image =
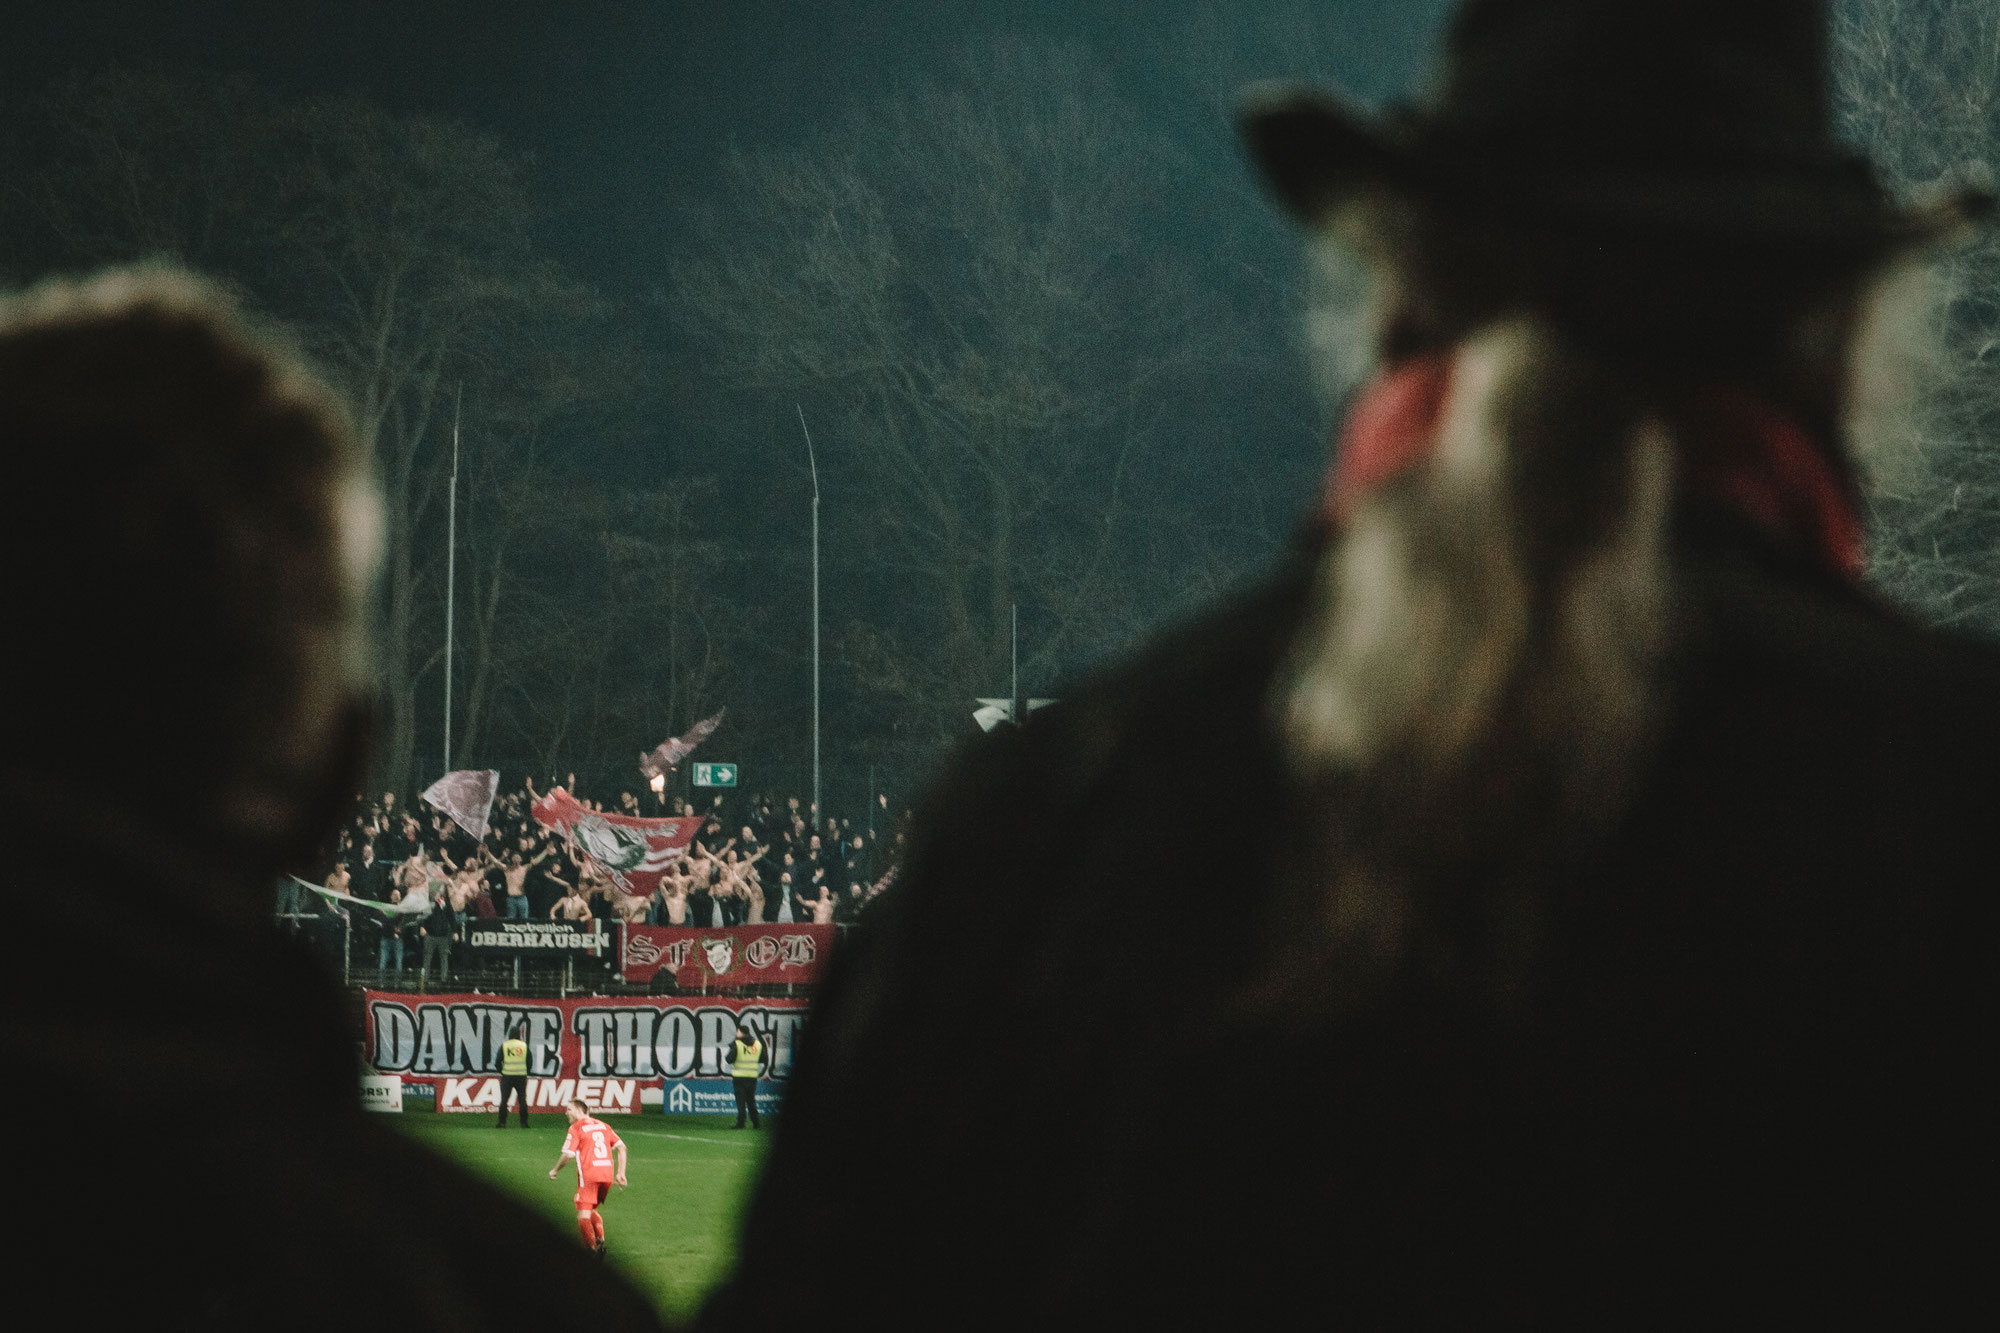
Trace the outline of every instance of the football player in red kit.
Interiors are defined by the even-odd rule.
[[[565,1108],[570,1125],[558,1163],[549,1172],[551,1180],[557,1177],[566,1159],[575,1158],[580,1180],[575,1197],[579,1231],[586,1245],[600,1255],[605,1249],[604,1223],[597,1209],[609,1193],[612,1183],[622,1188],[626,1186],[626,1147],[611,1127],[590,1115],[585,1101],[573,1097]]]

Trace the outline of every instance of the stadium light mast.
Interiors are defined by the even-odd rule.
[[[443,772],[450,772],[452,767],[451,741],[455,612],[456,498],[459,478],[460,429],[462,406],[462,381],[455,392],[454,415],[452,437],[452,461],[448,497],[448,543],[445,651],[444,655]]]
[[[812,716],[813,758],[812,809],[813,826],[816,832],[821,824],[820,635],[820,594],[819,539],[820,495],[814,450],[801,405],[795,405],[807,447],[813,489],[812,506],[812,629],[813,655]]]
[[[1011,719],[1016,727],[1025,726],[1027,710],[1022,698],[1019,681],[1018,642],[1018,603],[1011,603],[1010,608],[1010,649],[1011,665],[1009,707]]]

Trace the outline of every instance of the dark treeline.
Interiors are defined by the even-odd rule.
[[[1217,187],[1082,54],[1007,39],[986,44],[933,82],[857,106],[802,143],[738,151],[710,198],[670,201],[676,243],[649,292],[596,291],[562,261],[527,158],[473,127],[346,98],[287,98],[243,80],[117,67],[66,75],[19,104],[4,146],[4,269],[8,281],[138,259],[179,261],[224,279],[274,332],[297,343],[347,394],[377,462],[389,529],[377,617],[381,785],[408,793],[441,771],[449,476],[459,440],[451,764],[579,775],[588,788],[634,785],[636,752],[726,704],[730,721],[703,756],[741,761],[749,788],[803,792],[810,785],[810,476],[801,419],[814,433],[821,482],[825,751],[829,801],[859,809],[865,780],[906,795],[945,746],[970,730],[974,696],[1007,693],[1017,607],[1023,685],[1038,694],[1248,570],[1279,541],[1309,489],[1321,411],[1283,353],[1297,310],[1269,294],[1289,285],[1188,234],[1185,201]],[[1289,421],[1279,465],[1233,442],[1272,434],[1257,414]]]
[[[62,79],[29,106],[10,144],[7,232],[15,276],[154,258],[189,264],[235,285],[254,314],[302,348],[346,392],[376,463],[385,503],[387,551],[377,616],[381,782],[406,792],[442,768],[444,582],[454,423],[460,439],[453,762],[612,776],[617,756],[718,696],[755,690],[756,659],[731,652],[745,616],[719,599],[718,552],[696,529],[698,485],[633,485],[578,465],[638,433],[654,391],[629,314],[536,252],[528,166],[493,139],[444,120],[393,116],[356,99],[284,101],[246,83],[115,69]],[[758,710],[748,710],[740,740],[755,744]]]
[[[1312,496],[1357,320],[1335,304],[1307,319],[1301,246],[1252,187],[1231,140],[1226,108],[1245,78],[1338,67],[1341,36],[1315,6],[1274,5],[1258,20],[1160,32],[1154,47],[1093,52],[1013,37],[974,39],[925,79],[870,85],[810,128],[731,148],[699,194],[660,198],[645,235],[673,238],[635,267],[654,281],[606,291],[581,277],[534,161],[502,140],[451,119],[389,111],[358,97],[299,97],[239,78],[112,66],[0,93],[0,282],[148,257],[182,261],[232,283],[256,317],[301,346],[351,397],[387,500],[388,550],[377,615],[381,784],[408,794],[442,770],[447,500],[455,420],[460,442],[452,764],[578,777],[597,793],[636,784],[635,755],[726,704],[730,719],[701,757],[739,761],[749,789],[803,793],[810,787],[810,478],[800,416],[815,436],[821,481],[825,771],[830,804],[860,809],[866,780],[906,798],[944,747],[971,730],[972,698],[1006,693],[1016,606],[1023,688],[1038,696],[1269,559]],[[1990,239],[1933,267],[1940,299],[1911,307],[1919,406],[1872,424],[1903,461],[1873,477],[1876,575],[1930,616],[1991,633],[2000,622],[2000,473],[1993,468],[1993,357],[2000,251]],[[1845,125],[1910,189],[1991,154],[2000,86],[1978,58],[2000,32],[1997,0],[1842,0],[1836,84]],[[1309,338],[1323,373],[1304,373]]]
[[[1870,569],[1877,582],[1928,620],[1987,638],[2000,635],[2000,361],[2000,228],[1989,226],[1965,244],[1933,257],[1884,327],[1903,356],[1887,361],[1890,383],[1860,387],[1880,391],[1893,409],[1865,421],[1874,523]],[[1896,191],[1919,198],[1942,181],[1968,177],[1992,189],[2000,140],[2000,0],[1842,0],[1836,7],[1836,93],[1845,128],[1881,164]]]

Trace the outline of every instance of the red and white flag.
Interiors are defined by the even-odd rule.
[[[648,897],[656,890],[662,873],[683,855],[704,824],[701,817],[645,818],[594,811],[579,802],[559,786],[535,802],[531,808],[534,818],[545,826],[563,831],[629,894]]]
[[[641,753],[639,767],[643,775],[650,779],[660,776],[676,766],[696,749],[698,745],[716,730],[726,713],[724,709],[696,724],[682,736],[667,740],[650,752]]]
[[[496,770],[461,770],[448,773],[422,793],[422,799],[445,814],[475,839],[484,839],[500,775]]]

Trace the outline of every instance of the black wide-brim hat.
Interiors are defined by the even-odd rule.
[[[1815,0],[1467,0],[1449,28],[1434,96],[1371,119],[1318,91],[1266,85],[1249,92],[1240,122],[1252,156],[1293,215],[1318,224],[1360,193],[1388,190],[1480,220],[1663,233],[1721,244],[1801,246],[1862,262],[1948,236],[1990,211],[1992,195],[1964,185],[1937,188],[1925,202],[1900,206],[1884,191],[1866,158],[1838,142],[1832,133],[1826,85],[1826,14]]]

